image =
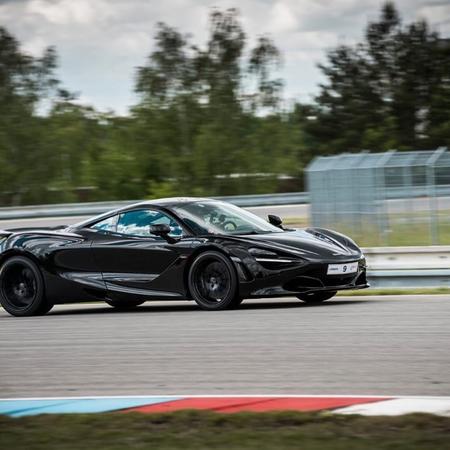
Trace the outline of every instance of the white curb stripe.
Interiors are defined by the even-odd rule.
[[[425,398],[397,398],[374,403],[360,404],[334,410],[335,413],[350,414],[358,414],[370,416],[381,415],[391,415],[389,416],[413,413],[430,413],[450,417],[450,397],[430,398],[423,397]]]

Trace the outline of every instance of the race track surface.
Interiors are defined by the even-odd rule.
[[[394,296],[390,297],[339,297],[320,306],[307,306],[295,299],[246,301],[238,311],[202,312],[191,302],[149,302],[132,312],[117,312],[107,305],[93,304],[57,306],[45,317],[13,318],[0,309],[0,397],[75,396],[79,395],[222,394],[281,394],[448,395],[450,391],[450,298],[446,296]]]

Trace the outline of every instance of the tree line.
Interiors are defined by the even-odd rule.
[[[160,22],[154,38],[154,50],[141,67],[136,68],[135,84],[138,100],[126,117],[103,112],[80,104],[55,76],[58,58],[54,48],[48,48],[40,58],[23,53],[17,39],[5,28],[0,28],[0,200],[1,205],[125,199],[179,195],[226,195],[296,190],[303,190],[303,169],[314,156],[363,150],[418,149],[448,146],[450,142],[450,43],[431,30],[425,20],[403,25],[394,4],[387,3],[382,6],[378,20],[368,23],[363,41],[354,46],[339,46],[329,51],[324,64],[319,67],[326,77],[314,101],[308,104],[297,102],[288,109],[283,103],[283,82],[274,75],[281,62],[280,51],[269,37],[262,35],[250,49],[238,12],[215,10],[210,14],[208,39],[204,46],[196,46],[180,31]]]

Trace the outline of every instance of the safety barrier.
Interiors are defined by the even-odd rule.
[[[363,249],[366,256],[368,267],[368,275],[369,281],[372,287],[380,287],[384,288],[395,287],[450,287],[450,246],[417,246],[413,247],[381,247],[367,248]]]
[[[4,207],[0,208],[0,220],[35,218],[65,217],[72,216],[84,216],[100,214],[116,208],[121,208],[144,200],[129,200],[127,201],[114,201],[102,202],[80,203],[38,205],[15,207]],[[308,203],[309,199],[308,193],[300,192],[294,193],[272,194],[234,196],[214,197],[214,198],[227,201],[241,207],[275,205],[300,204]]]
[[[31,218],[62,217],[71,216],[85,216],[99,214],[112,209],[124,207],[143,200],[130,200],[126,201],[117,201],[78,203],[38,205],[15,207],[0,207],[0,220]],[[301,204],[305,204],[309,203],[309,192],[291,192],[289,193],[279,193],[252,195],[245,195],[214,197],[234,204],[242,207]],[[429,195],[425,187],[419,186],[407,190],[400,188],[391,188],[386,191],[386,198],[393,199],[420,197]],[[437,189],[436,196],[450,196],[450,186],[443,186]]]

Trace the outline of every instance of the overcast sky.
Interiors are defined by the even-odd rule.
[[[285,81],[284,98],[307,100],[316,92],[321,78],[317,63],[324,60],[325,51],[340,43],[350,44],[361,38],[366,23],[377,17],[382,1],[378,0],[6,0],[0,0],[0,25],[4,26],[20,40],[25,51],[38,56],[47,45],[56,46],[60,61],[59,76],[67,89],[80,93],[80,101],[103,110],[112,110],[123,115],[134,101],[133,82],[136,66],[143,65],[152,48],[156,24],[161,21],[192,35],[194,43],[201,44],[206,40],[208,15],[212,7],[223,9],[234,7],[239,9],[249,41],[262,34],[268,34],[282,51],[284,63],[279,75]],[[397,0],[396,4],[405,22],[425,17],[433,27],[446,37],[450,37],[450,2],[443,0]]]

